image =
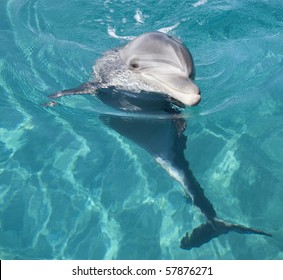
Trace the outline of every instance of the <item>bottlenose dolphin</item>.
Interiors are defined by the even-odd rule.
[[[107,52],[103,57],[99,59],[94,67],[94,74],[97,80],[85,83],[77,88],[60,91],[49,96],[53,99],[66,95],[83,94],[93,94],[107,105],[124,112],[131,113],[120,116],[116,115],[104,115],[101,119],[105,124],[142,147],[151,154],[154,158],[169,174],[179,182],[196,207],[198,207],[208,221],[193,230],[191,234],[187,234],[181,239],[180,247],[188,250],[201,245],[220,235],[233,231],[241,233],[250,233],[271,236],[267,233],[256,229],[236,224],[229,223],[218,218],[215,210],[212,204],[205,195],[204,191],[193,174],[185,157],[185,153],[187,138],[184,133],[186,122],[182,115],[182,108],[186,105],[196,105],[200,100],[200,92],[198,88],[193,82],[195,71],[193,60],[189,50],[177,39],[159,32],[154,32],[141,35],[123,47]],[[141,113],[146,113],[147,117],[137,117]],[[53,100],[48,106],[52,106],[57,103]]]
[[[98,60],[94,66],[94,75],[96,78],[95,82],[88,82],[75,89],[60,91],[50,97],[54,98],[74,94],[83,94],[96,91],[96,88],[105,88],[114,87],[117,89],[138,92],[142,91],[163,93],[186,105],[192,106],[197,104],[200,100],[200,93],[199,89],[193,82],[195,75],[195,69],[192,57],[189,51],[181,42],[174,38],[160,32],[152,32],[143,34],[127,44],[124,47],[106,52],[102,58]]]

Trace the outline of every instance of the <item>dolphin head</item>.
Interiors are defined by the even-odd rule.
[[[187,48],[178,40],[161,32],[151,32],[139,36],[119,50],[120,56],[129,69],[141,75],[142,78],[148,83],[153,84],[172,97],[189,106],[196,105],[200,102],[200,92],[198,87],[193,82],[195,72],[193,60],[191,55]]]

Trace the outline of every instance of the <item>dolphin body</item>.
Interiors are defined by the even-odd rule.
[[[175,179],[179,182],[187,194],[191,197],[193,205],[199,208],[208,221],[192,230],[191,234],[187,233],[181,240],[180,247],[188,250],[200,246],[214,238],[232,231],[247,234],[258,234],[268,236],[272,235],[263,231],[241,225],[226,222],[218,218],[215,210],[212,204],[205,195],[204,191],[193,174],[185,157],[184,152],[186,148],[187,137],[184,133],[186,122],[182,115],[182,108],[186,105],[196,105],[200,100],[199,88],[193,83],[195,72],[192,56],[186,47],[175,38],[159,32],[154,32],[141,35],[122,48],[107,52],[94,66],[94,73],[97,81],[91,81],[81,85],[77,88],[60,91],[49,97],[53,99],[66,95],[83,94],[94,94],[104,103],[116,109],[128,113],[123,116],[106,115],[99,117],[104,123],[122,135],[136,143],[149,152],[160,165]],[[48,105],[52,106],[56,104],[54,100]],[[142,117],[144,113],[147,117]]]

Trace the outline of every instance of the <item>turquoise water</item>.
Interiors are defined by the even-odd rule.
[[[283,145],[283,4],[281,0],[262,1],[207,1],[203,0],[179,1],[112,0],[72,1],[60,0],[0,0],[0,211],[0,259],[283,259]],[[60,106],[50,108],[42,107],[49,94],[61,89],[74,87],[90,79],[93,64],[106,50],[125,44],[134,36],[157,29],[180,38],[192,52],[196,67],[196,82],[202,91],[202,102],[195,108],[187,108],[184,112],[188,125],[185,133],[188,137],[186,156],[194,173],[221,218],[261,229],[273,234],[272,238],[231,233],[217,238],[197,249],[185,251],[178,247],[183,235],[204,221],[200,211],[187,202],[183,190],[155,161],[146,151],[107,127],[99,120],[100,104],[95,98],[83,97],[66,98]]]

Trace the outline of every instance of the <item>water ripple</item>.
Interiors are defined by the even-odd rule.
[[[281,150],[282,128],[282,80],[283,58],[282,49],[283,9],[281,1],[179,1],[178,5],[172,5],[172,1],[162,0],[150,3],[142,0],[128,1],[103,0],[89,1],[1,0],[0,43],[0,148],[1,258],[79,259],[93,258],[102,259],[149,258],[187,259],[282,258],[282,241],[280,212],[282,192],[282,154]],[[191,49],[196,65],[196,82],[202,91],[202,101],[197,108],[188,108],[173,116],[128,113],[110,108],[93,96],[76,96],[60,100],[61,107],[46,108],[39,105],[46,101],[49,94],[61,89],[73,87],[89,80],[95,60],[107,50],[121,45],[138,35],[153,30],[158,30],[177,36]],[[190,141],[185,152],[197,177],[223,217],[228,216],[250,224],[264,225],[276,234],[272,241],[241,236],[244,246],[239,250],[239,236],[226,236],[204,246],[199,250],[185,252],[178,249],[180,236],[202,221],[201,213],[186,203],[179,185],[160,169],[149,155],[115,132],[101,125],[101,115],[136,118],[185,118],[189,125],[186,133]]]

